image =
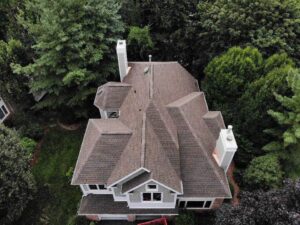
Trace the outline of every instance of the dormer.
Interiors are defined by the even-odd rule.
[[[118,118],[120,113],[119,110],[130,89],[131,89],[131,85],[125,83],[115,82],[108,82],[98,88],[94,102],[94,105],[99,109],[101,116],[101,118],[105,119],[110,118]]]
[[[235,153],[236,152],[238,147],[236,143],[234,135],[232,130],[232,126],[230,125],[229,124],[228,129],[221,129],[218,140],[217,141],[216,148],[213,154],[213,155],[219,166],[225,170],[226,173],[228,169],[228,168],[231,163]]]

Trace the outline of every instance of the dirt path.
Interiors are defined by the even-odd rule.
[[[238,197],[240,190],[240,189],[234,178],[234,177],[233,173],[235,169],[235,165],[234,162],[232,162],[228,169],[227,174],[227,175],[229,179],[230,184],[233,186],[234,192],[233,197],[231,201],[231,203],[233,206],[237,206],[239,204],[240,200]]]
[[[43,145],[44,139],[44,138],[49,131],[49,129],[47,126],[44,130],[44,133],[42,138],[38,143],[33,154],[32,158],[30,162],[30,166],[33,167],[35,165],[36,165],[37,162],[40,154],[42,143]]]
[[[80,123],[68,125],[62,123],[58,120],[57,119],[57,123],[59,126],[60,127],[63,129],[70,131],[74,131],[79,129],[81,125]]]

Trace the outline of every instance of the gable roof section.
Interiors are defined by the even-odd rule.
[[[131,87],[131,85],[125,83],[115,82],[108,82],[98,88],[94,102],[94,105],[100,109],[107,110],[118,110],[121,106],[129,91]]]
[[[172,103],[167,106],[172,117],[177,127],[179,139],[180,147],[181,172],[184,191],[184,197],[231,197],[231,194],[225,172],[216,163],[211,153],[211,149],[214,149],[216,140],[211,133],[210,133],[206,124],[202,118],[208,111],[203,92],[194,92]]]
[[[105,184],[116,164],[117,160],[127,144],[133,132],[121,122],[117,119],[104,120],[100,119],[90,119],[88,123],[75,169],[72,181],[72,184]]]
[[[222,115],[220,111],[209,111],[203,116],[203,120],[204,120],[206,124],[209,129],[210,133],[211,132],[215,139],[218,139],[220,132],[221,129],[225,129],[225,126],[224,121]]]

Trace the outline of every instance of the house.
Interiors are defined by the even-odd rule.
[[[125,40],[118,40],[117,49],[120,77],[121,82],[109,82],[99,87],[96,94],[94,105],[99,108],[101,119],[90,119],[88,123],[75,169],[73,174],[72,185],[80,185],[83,194],[79,209],[78,214],[96,220],[138,220],[156,217],[177,215],[180,209],[205,210],[218,208],[226,198],[232,198],[226,175],[227,170],[237,149],[231,125],[226,128],[220,111],[209,111],[204,93],[200,91],[197,80],[191,75],[177,62],[127,62],[126,44]]]
[[[2,99],[0,95],[0,124],[4,122],[7,118],[8,119],[11,113],[11,111],[8,106],[4,101],[3,98]]]

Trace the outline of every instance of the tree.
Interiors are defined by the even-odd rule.
[[[198,6],[197,19],[195,23],[195,44],[198,54],[198,60],[197,65],[203,67],[211,59],[233,46],[245,46],[250,45],[256,47],[265,55],[269,56],[278,52],[285,52],[296,61],[300,64],[300,31],[298,28],[300,24],[299,18],[300,8],[299,0],[288,0],[284,1],[278,0],[238,0],[234,1],[228,0],[217,0],[215,1],[201,1]]]
[[[290,96],[284,96],[280,94],[276,93],[274,94],[277,101],[282,105],[283,109],[281,112],[270,109],[268,113],[279,125],[275,128],[266,130],[267,133],[272,134],[274,140],[264,146],[264,150],[278,153],[285,162],[284,163],[286,166],[289,174],[295,174],[292,176],[300,177],[300,170],[299,163],[298,159],[300,154],[300,73],[299,69],[295,69],[290,71],[290,73],[286,79],[289,87],[292,93]]]
[[[193,60],[194,51],[190,51],[194,44],[195,38],[191,33],[192,28],[191,25],[192,15],[195,14],[198,1],[194,0],[163,0],[159,1],[153,0],[127,0],[123,2],[121,12],[123,20],[129,27],[134,26],[143,27],[148,26],[151,32],[151,37],[154,45],[154,49],[150,51],[154,58],[152,59],[165,61],[170,59],[171,61],[178,60],[184,65],[189,67],[189,66]]]
[[[21,42],[17,40],[12,39],[7,42],[0,40],[0,91],[1,95],[11,99],[16,102],[22,103],[23,105],[31,99],[28,95],[28,89],[26,84],[29,80],[25,77],[13,74],[12,70],[10,66],[11,63],[19,63],[21,64],[28,63],[26,54],[25,49],[21,43]]]
[[[283,174],[280,163],[279,162],[278,156],[275,154],[268,154],[266,155],[254,158],[250,163],[250,164],[246,170],[244,176],[244,182],[252,189],[260,189],[258,188],[266,189],[279,187],[282,183],[283,178]]]
[[[300,180],[294,181],[289,180],[285,182],[285,186],[281,189],[275,190],[271,190],[267,192],[260,191],[260,190],[252,192],[243,192],[241,195],[241,200],[240,204],[236,207],[227,204],[223,204],[216,214],[216,221],[215,225],[241,225],[245,224],[258,225],[264,224],[265,225],[296,225],[300,223],[300,215],[299,211],[300,201]]]
[[[46,97],[34,107],[37,109],[45,108],[52,109],[59,109],[64,111],[68,108],[71,113],[75,111],[80,116],[86,116],[87,110],[86,106],[96,91],[96,87],[100,85],[117,72],[116,67],[116,57],[115,49],[116,41],[123,30],[123,25],[118,14],[120,4],[114,0],[103,1],[105,0],[65,0],[53,1],[43,0],[39,1],[29,0],[25,4],[25,10],[20,12],[20,23],[27,28],[35,41],[33,48],[35,52],[34,62],[26,66],[14,65],[14,71],[19,74],[24,74],[31,77],[30,88],[32,92],[36,92],[47,91]]]
[[[21,147],[19,138],[15,132],[1,125],[0,126],[0,185],[0,223],[5,225],[10,223],[15,220],[19,217],[26,206],[29,200],[32,199],[32,195],[35,190],[35,184],[34,179],[30,171],[28,157],[25,150]]]
[[[240,149],[237,153],[238,162],[246,166],[253,157],[263,154],[262,147],[270,141],[270,137],[260,132],[270,127],[274,126],[274,121],[268,116],[267,112],[270,108],[276,110],[282,107],[275,101],[273,91],[283,94],[288,94],[288,86],[286,82],[286,78],[294,65],[293,61],[285,54],[275,54],[266,59],[262,55],[256,48],[249,47],[243,48],[237,47],[233,47],[223,54],[215,58],[209,63],[205,69],[205,78],[202,85],[204,91],[211,109],[221,111],[226,122],[234,125]]]
[[[150,35],[150,30],[148,26],[146,26],[143,28],[132,26],[130,29],[128,36],[128,47],[130,50],[128,54],[131,59],[135,59],[136,56],[138,58],[136,59],[141,59],[145,60],[148,55],[144,54],[150,51],[154,46]]]

